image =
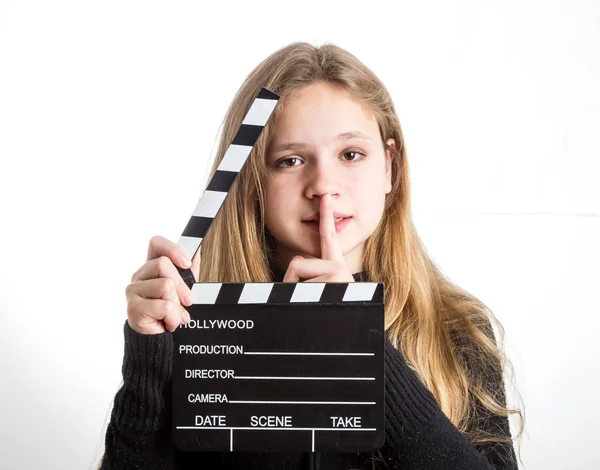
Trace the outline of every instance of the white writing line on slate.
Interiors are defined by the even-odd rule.
[[[190,426],[177,426],[176,429],[191,430],[196,430],[200,429],[205,430],[271,430],[294,431],[376,431],[376,428],[303,428],[285,427],[281,428],[273,427],[216,427]]]
[[[260,376],[235,376],[234,379],[245,379],[268,380],[357,380],[375,380],[375,377],[292,377],[282,377]]]
[[[315,352],[275,352],[277,351],[269,352],[252,352],[244,351],[244,355],[303,355],[326,356],[374,356],[374,353],[337,353]]]
[[[239,400],[229,400],[228,403],[245,404],[305,404],[316,405],[320,404],[329,405],[375,405],[377,402],[344,402],[322,401],[261,401]]]

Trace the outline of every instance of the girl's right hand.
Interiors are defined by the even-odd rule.
[[[161,236],[154,236],[150,241],[148,251],[147,261],[133,275],[130,283],[127,287],[125,292],[128,304],[127,309],[129,327],[142,334],[153,334],[162,333],[166,330],[173,332],[180,324],[189,322],[190,316],[183,306],[188,306],[192,305],[191,291],[185,283],[174,265],[184,269],[191,268],[194,273],[196,279],[198,279],[200,257],[200,250],[197,251],[191,264],[185,264],[186,253],[179,245]]]

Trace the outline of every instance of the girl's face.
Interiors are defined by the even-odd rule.
[[[268,174],[265,189],[266,196],[265,219],[266,227],[275,239],[275,251],[280,267],[285,270],[294,255],[320,258],[319,210],[321,195],[330,193],[334,214],[348,219],[336,223],[337,237],[348,268],[354,273],[362,271],[362,254],[365,241],[374,231],[382,216],[386,194],[391,191],[391,152],[384,149],[377,122],[371,110],[342,89],[329,84],[319,82],[305,87],[286,104],[276,125],[273,138],[266,155]],[[387,143],[395,148],[394,139],[388,139]]]

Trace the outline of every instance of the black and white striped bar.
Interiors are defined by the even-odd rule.
[[[172,376],[173,418],[172,423],[173,441],[178,452],[216,451],[225,452],[265,451],[274,452],[371,452],[380,448],[384,440],[384,298],[383,283],[196,283],[192,285],[193,304],[187,309],[192,320],[174,331]]]
[[[242,168],[278,102],[279,96],[265,88],[261,88],[244,119],[233,140],[227,150],[214,175],[198,203],[189,221],[176,243],[183,248],[190,260],[194,256],[224,201],[227,196],[228,192]]]
[[[193,304],[276,304],[311,303],[328,304],[354,302],[366,302],[381,303],[383,299],[383,284],[370,282],[338,283],[309,283],[196,283],[191,286]]]

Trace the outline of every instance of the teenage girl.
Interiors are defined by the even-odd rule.
[[[260,87],[265,87],[280,95],[280,100],[193,260],[186,259],[183,248],[159,235],[150,240],[147,261],[133,275],[125,293],[128,301],[122,386],[117,393],[105,439],[102,469],[164,468],[283,468],[355,469],[360,468],[421,469],[518,469],[507,416],[521,411],[506,408],[503,372],[511,365],[497,344],[491,325],[494,320],[503,336],[504,330],[490,310],[476,298],[450,282],[428,256],[411,218],[409,171],[401,128],[390,94],[377,77],[354,56],[336,45],[315,46],[296,42],[273,53],[249,74],[229,107],[212,172],[212,177]],[[190,286],[194,282],[383,282],[385,286],[385,443],[377,453],[358,453],[178,452],[171,442],[171,388],[172,332],[190,319],[185,307],[191,305]],[[175,266],[185,269],[181,277]]]

